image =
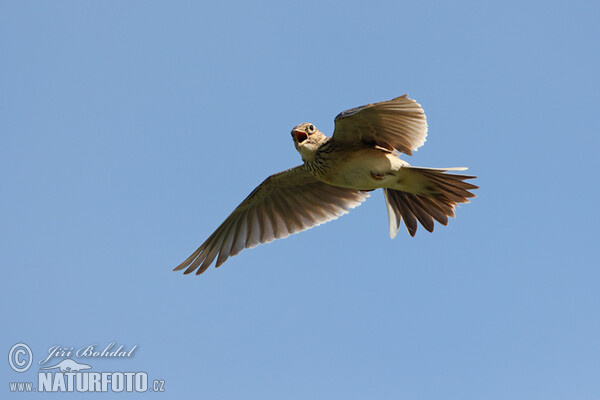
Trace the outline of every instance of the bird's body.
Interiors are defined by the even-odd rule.
[[[394,182],[394,174],[408,163],[400,159],[394,154],[388,150],[367,145],[348,146],[336,144],[332,138],[328,138],[326,143],[320,146],[316,152],[314,160],[304,160],[308,171],[318,179],[332,185],[346,188],[362,190],[372,190],[384,187]]]
[[[336,126],[333,137],[328,137],[309,123],[298,124],[291,132],[294,144],[304,163],[296,167],[271,176],[255,189],[196,251],[174,270],[197,271],[197,275],[204,272],[217,257],[217,268],[230,256],[238,254],[241,250],[304,230],[336,218],[358,205],[368,197],[368,192],[380,188],[384,190],[390,225],[390,237],[395,237],[402,219],[412,237],[416,232],[418,222],[429,231],[433,231],[435,220],[444,225],[448,224],[448,217],[454,217],[455,204],[468,202],[468,198],[475,196],[469,191],[478,187],[463,181],[475,177],[445,173],[451,170],[463,170],[467,168],[445,168],[441,169],[413,167],[398,157],[400,152],[410,155],[425,142],[427,127],[425,115],[420,105],[405,95],[385,102],[375,103],[342,112],[335,118]]]

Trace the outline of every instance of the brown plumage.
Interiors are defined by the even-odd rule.
[[[418,103],[405,95],[388,101],[371,104],[342,112],[335,119],[335,130],[332,137],[328,137],[307,122],[296,126],[291,133],[295,146],[302,158],[303,164],[269,177],[252,192],[196,251],[176,268],[187,274],[194,272],[201,274],[216,260],[217,267],[224,263],[228,257],[238,254],[241,250],[293,234],[339,217],[360,204],[368,197],[368,191],[380,188],[384,190],[389,219],[390,236],[395,238],[402,219],[411,237],[415,235],[419,223],[430,233],[434,228],[434,220],[446,226],[450,217],[454,217],[454,206],[476,196],[469,191],[478,187],[464,181],[475,177],[446,173],[467,168],[453,168],[437,169],[413,167],[398,157],[399,152],[410,155],[426,141],[427,124],[424,112]]]

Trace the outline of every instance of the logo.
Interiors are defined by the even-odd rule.
[[[150,380],[147,372],[143,371],[131,372],[131,367],[127,367],[128,372],[114,371],[111,367],[111,372],[96,372],[89,361],[91,359],[131,359],[138,346],[128,347],[123,345],[116,347],[116,343],[112,342],[103,348],[94,344],[77,348],[73,347],[55,346],[48,348],[47,355],[38,361],[39,369],[37,373],[37,386],[32,382],[9,382],[10,392],[139,392],[165,392],[165,382],[161,379]],[[15,372],[22,373],[30,369],[34,358],[32,350],[27,344],[17,343],[10,349],[8,358],[9,364]],[[77,362],[74,358],[80,358]]]
[[[59,368],[61,372],[78,372],[82,370],[91,369],[91,366],[89,365],[77,363],[77,362],[71,359],[66,359],[53,366],[49,367],[40,368],[40,370],[47,370],[52,369]]]
[[[15,371],[21,373],[27,371],[30,367],[32,363],[33,359],[33,354],[29,346],[23,343],[17,343],[10,349],[8,358],[11,368]]]

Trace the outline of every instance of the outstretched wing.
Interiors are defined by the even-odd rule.
[[[394,149],[412,156],[412,151],[417,149],[425,143],[428,129],[425,114],[419,103],[403,94],[403,96],[387,101],[367,105],[344,111],[335,117],[335,128],[333,139],[337,142],[354,142],[361,141],[365,143],[371,143],[390,150]]]
[[[269,177],[258,186],[193,254],[173,270],[184,270],[186,275],[198,269],[196,274],[200,274],[206,270],[217,256],[216,267],[220,266],[230,256],[234,256],[244,249],[285,237],[337,218],[363,202],[369,195],[365,192],[332,186],[318,180],[307,171],[303,164]]]

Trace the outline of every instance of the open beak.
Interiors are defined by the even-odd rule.
[[[297,143],[301,143],[308,138],[308,135],[304,132],[295,130],[292,133]]]

